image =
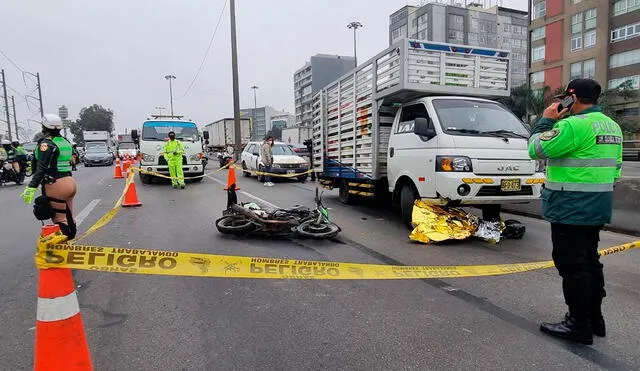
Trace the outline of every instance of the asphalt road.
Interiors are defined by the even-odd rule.
[[[558,274],[553,269],[499,277],[403,281],[309,281],[187,278],[160,276],[146,276],[74,271],[82,314],[96,370],[218,370],[351,369],[356,370],[427,369],[640,369],[640,317],[634,315],[640,305],[640,250],[608,256],[604,260],[608,293],[604,309],[608,324],[608,338],[596,338],[593,346],[576,345],[550,338],[538,332],[538,322],[560,319],[565,311]],[[138,185],[138,194],[143,204],[142,208],[122,209],[110,224],[82,242],[88,244],[239,255],[392,264],[425,265],[493,264],[548,260],[550,256],[549,226],[541,220],[520,218],[528,228],[523,240],[504,240],[495,245],[475,240],[431,246],[410,243],[394,212],[375,205],[342,206],[333,191],[324,193],[333,220],[344,228],[338,241],[320,241],[244,238],[231,238],[219,234],[212,224],[225,206],[224,173],[220,172],[198,184],[189,184],[185,190],[171,190],[166,184]],[[18,198],[21,188],[11,186],[0,189],[0,318],[4,327],[0,339],[0,369],[23,370],[32,369],[37,277],[32,260],[39,224]],[[123,181],[112,179],[112,168],[82,168],[75,174],[81,188],[76,200],[76,213],[85,215],[79,230],[85,230],[112,206],[122,189]],[[282,206],[313,203],[313,183],[279,183],[267,189],[252,179],[240,178],[239,200]],[[632,241],[632,237],[603,231],[601,248]]]
[[[623,177],[627,177],[640,178],[640,161],[623,161]]]

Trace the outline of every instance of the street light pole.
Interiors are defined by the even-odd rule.
[[[19,141],[18,125],[16,112],[16,108],[15,103],[14,96],[11,96],[11,98],[13,109],[14,123],[15,127],[15,131],[16,141]]]
[[[171,116],[175,115],[174,114],[173,104],[172,87],[172,80],[177,78],[173,75],[166,75],[164,78],[168,80],[169,80],[170,96],[170,106]]]
[[[356,36],[356,32],[358,28],[363,27],[363,26],[360,22],[354,21],[350,23],[346,26],[350,29],[353,29],[353,39],[354,55],[355,65],[357,68],[357,51]]]
[[[256,92],[258,88],[259,90],[259,87],[255,85],[250,88],[253,90],[254,98],[254,109],[258,108],[257,107],[257,103]]]
[[[237,54],[236,28],[235,9],[235,0],[230,0],[230,15],[231,37],[232,72],[233,99],[234,111],[234,138],[235,160],[239,160],[242,151],[241,142],[240,108],[239,99],[239,84]]]

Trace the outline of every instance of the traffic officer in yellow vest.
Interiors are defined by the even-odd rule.
[[[622,132],[619,125],[603,113],[597,103],[601,90],[600,84],[590,79],[577,79],[570,82],[562,95],[555,97],[561,99],[546,108],[529,141],[529,152],[531,159],[547,159],[547,179],[542,193],[543,217],[551,223],[552,257],[561,277],[564,296],[569,311],[560,323],[541,323],[541,331],[553,336],[587,344],[593,344],[593,335],[605,337],[605,324],[601,309],[602,300],[605,295],[603,269],[597,250],[601,227],[611,221],[614,184],[621,175],[622,157]],[[571,114],[563,118],[566,113]]]
[[[168,133],[169,139],[166,143],[165,142],[163,155],[168,165],[172,183],[172,188],[178,188],[184,189],[185,187],[184,176],[182,166],[182,162],[184,150],[183,143],[175,139],[175,132],[172,131]]]

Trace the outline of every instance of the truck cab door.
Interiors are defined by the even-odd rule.
[[[397,113],[389,141],[389,148],[387,162],[387,169],[390,187],[394,189],[398,180],[403,177],[409,178],[416,187],[420,197],[436,197],[435,170],[435,160],[437,149],[437,138],[417,135],[415,131],[415,118],[425,118],[433,125],[432,121],[424,103],[420,102],[402,107]]]

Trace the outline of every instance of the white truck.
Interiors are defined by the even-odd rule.
[[[203,152],[203,141],[208,139],[209,134],[205,131],[201,137],[195,122],[181,119],[184,116],[153,115],[151,119],[146,120],[142,125],[142,129],[140,133],[136,130],[131,131],[132,138],[138,144],[141,156],[140,168],[145,170],[159,173],[165,175],[169,175],[168,164],[163,155],[164,145],[168,138],[168,133],[172,131],[176,133],[176,139],[183,142],[184,151],[182,164],[185,177],[203,175],[207,163],[207,159]],[[150,184],[154,176],[140,173],[140,178],[143,184]],[[195,181],[201,181],[202,177],[192,179]]]
[[[283,142],[289,144],[302,144],[306,140],[311,138],[312,134],[312,127],[293,127],[291,128],[286,128],[282,129],[282,133],[281,137]]]
[[[133,158],[137,157],[138,153],[137,147],[132,138],[131,134],[117,134],[117,156],[121,159],[126,157]]]
[[[393,203],[400,207],[404,224],[410,227],[413,204],[417,198],[433,204],[456,206],[461,205],[480,206],[485,219],[498,218],[501,203],[527,203],[539,197],[544,177],[539,163],[529,159],[527,149],[528,131],[522,122],[510,111],[500,104],[486,98],[507,97],[510,92],[510,52],[503,50],[404,39],[394,44],[354,70],[328,85],[314,96],[313,153],[314,170],[319,173],[321,184],[328,188],[338,187],[340,200],[349,204],[355,197],[392,196]]]
[[[83,131],[83,137],[85,144],[85,149],[95,145],[104,146],[111,150],[113,149],[113,142],[111,137],[111,133],[107,131]]]
[[[204,131],[208,132],[209,139],[206,143],[207,147],[212,149],[222,151],[230,149],[228,148],[234,146],[235,136],[235,127],[233,118],[224,118],[204,126]],[[240,118],[241,134],[241,145],[244,146],[250,141],[250,128],[251,120],[248,118]]]

